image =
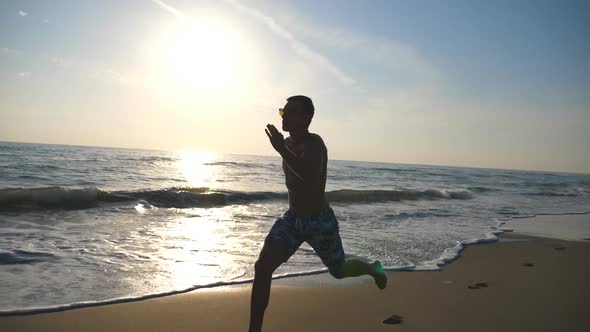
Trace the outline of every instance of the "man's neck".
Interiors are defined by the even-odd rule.
[[[297,131],[294,130],[289,132],[290,134],[290,136],[295,143],[298,143],[303,142],[303,141],[309,134],[308,128],[303,130]]]

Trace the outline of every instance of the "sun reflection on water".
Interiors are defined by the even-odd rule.
[[[177,290],[195,285],[202,285],[230,279],[232,275],[227,275],[232,265],[232,257],[226,253],[231,250],[223,250],[223,248],[231,248],[235,245],[227,232],[231,232],[226,223],[232,220],[232,213],[228,209],[220,208],[197,208],[187,211],[189,216],[184,216],[170,221],[160,231],[161,238],[169,238],[172,245],[161,248],[159,255],[163,260],[162,270],[166,271],[167,276],[162,281]]]
[[[246,266],[253,265],[248,260],[254,242],[259,243],[252,238],[257,236],[257,223],[243,223],[259,213],[259,211],[250,211],[250,207],[246,206],[227,205],[220,207],[176,209],[175,216],[164,223],[159,224],[155,232],[165,245],[159,247],[157,256],[160,258],[152,282],[164,289],[183,289],[198,285],[203,285],[242,277],[249,271],[245,266],[244,260],[248,261]],[[219,189],[216,182],[224,177],[224,168],[211,163],[222,160],[218,154],[205,151],[183,151],[178,153],[175,167],[180,177],[186,181],[188,187],[204,187],[213,190]],[[139,207],[135,208],[141,213],[146,213]]]
[[[177,162],[177,167],[179,171],[184,177],[188,183],[189,186],[194,187],[207,187],[214,175],[213,168],[205,164],[214,161],[217,157],[216,153],[205,151],[183,151],[179,153],[179,159]]]

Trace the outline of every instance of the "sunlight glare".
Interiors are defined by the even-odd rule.
[[[211,248],[224,244],[228,246],[226,234],[227,230],[222,221],[231,217],[227,211],[220,209],[202,209],[196,208],[193,217],[182,217],[168,223],[160,230],[162,238],[175,239],[173,247],[163,249],[159,254],[165,261],[165,269],[169,274],[163,283],[169,284],[175,289],[182,289],[196,284],[200,285],[222,280],[227,277],[222,274],[223,267],[230,263],[226,254],[219,252],[211,252]],[[172,276],[171,281],[168,276]]]
[[[212,168],[204,164],[212,161],[216,158],[216,154],[211,152],[203,151],[184,151],[180,153],[180,158],[177,163],[177,166],[179,170],[191,187],[207,187],[213,174]]]
[[[163,84],[193,91],[215,91],[235,83],[239,75],[240,69],[243,65],[241,62],[242,44],[237,33],[232,30],[227,23],[212,17],[200,17],[176,23],[173,27],[164,30],[159,37],[159,41],[155,47],[156,59],[155,67]]]

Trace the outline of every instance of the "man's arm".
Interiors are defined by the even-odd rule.
[[[301,157],[298,156],[288,149],[282,134],[272,125],[267,125],[267,129],[265,131],[271,143],[277,152],[280,154],[288,168],[298,177],[303,181],[310,182],[320,176],[323,159],[323,145],[320,140],[314,140],[310,143],[304,146],[304,151]]]

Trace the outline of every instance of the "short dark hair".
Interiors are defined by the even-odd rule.
[[[312,100],[309,97],[301,95],[296,95],[288,98],[287,97],[287,102],[291,102],[298,103],[300,106],[302,111],[308,114],[309,116],[310,122],[313,117],[315,110]]]

